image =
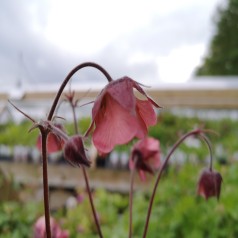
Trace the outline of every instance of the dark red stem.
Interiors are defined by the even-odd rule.
[[[51,238],[50,220],[50,216],[49,199],[49,190],[48,181],[47,162],[47,150],[46,146],[47,134],[48,134],[44,128],[40,128],[42,137],[42,152],[43,170],[43,182],[44,200],[45,218],[46,232],[47,238]]]
[[[52,118],[57,105],[61,95],[64,89],[68,82],[75,73],[81,69],[87,67],[93,67],[97,69],[102,72],[105,76],[107,78],[108,82],[111,82],[112,80],[111,76],[108,73],[104,68],[97,64],[92,62],[87,62],[80,64],[70,71],[70,72],[65,79],[61,85],[60,89],[58,91],[53,103],[50,111],[48,115],[48,120],[50,121]]]
[[[160,181],[161,176],[164,170],[165,169],[170,158],[173,153],[182,142],[188,137],[194,135],[202,135],[203,131],[204,130],[198,129],[187,133],[187,134],[184,135],[175,143],[165,159],[161,167],[160,168],[155,184],[153,189],[152,194],[150,198],[149,206],[147,214],[146,221],[144,229],[143,238],[146,238],[147,233],[149,224],[150,217],[154,200],[157,188]]]
[[[96,225],[98,232],[100,238],[104,238],[103,237],[101,229],[98,218],[94,204],[92,194],[89,183],[89,180],[87,175],[86,168],[85,169],[84,165],[81,165],[83,173],[83,176],[85,181],[87,192],[88,192],[89,200],[93,215]],[[76,104],[72,101],[70,101],[70,105],[72,109],[73,116],[74,122],[75,133],[78,134],[79,132],[77,122],[76,114],[75,110]]]
[[[130,184],[129,201],[129,231],[128,238],[131,238],[133,233],[133,229],[132,225],[133,221],[133,201],[134,185],[135,169],[137,165],[138,157],[139,156],[135,156],[134,163],[134,167],[131,172]]]
[[[88,191],[89,199],[90,203],[94,218],[98,232],[100,238],[104,238],[103,237],[101,230],[101,229],[98,218],[95,207],[94,206],[91,190],[89,184],[88,178],[85,167],[84,166],[83,164],[82,167],[82,168],[85,181],[86,185],[87,193]]]
[[[204,134],[200,134],[200,137],[203,139],[207,146],[209,150],[210,156],[210,161],[209,170],[212,171],[213,164],[213,160],[212,151],[211,144],[209,140]]]

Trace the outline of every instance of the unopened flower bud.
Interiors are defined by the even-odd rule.
[[[222,179],[222,175],[221,177],[220,173],[213,171],[209,169],[205,169],[201,174],[198,183],[198,187],[197,191],[198,195],[200,195],[206,198],[207,199],[214,196],[218,198],[216,199],[219,199],[221,187]]]
[[[83,144],[82,137],[81,137],[77,135],[70,137],[66,143],[65,142],[64,152],[64,156],[65,158],[70,164],[78,166],[82,165],[89,166],[90,166],[90,162],[87,158],[85,152],[84,146]]]

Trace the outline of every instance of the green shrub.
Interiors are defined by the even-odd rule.
[[[221,194],[221,197],[219,201],[213,198],[206,200],[196,195],[197,181],[202,167],[196,166],[188,163],[178,168],[171,167],[165,175],[163,176],[158,188],[153,208],[147,237],[151,238],[194,237],[199,238],[208,237],[214,238],[237,237],[238,233],[238,227],[236,226],[238,219],[238,193],[236,188],[238,179],[238,163],[231,166],[222,166],[216,165],[223,175],[224,181]],[[94,193],[95,203],[99,216],[102,227],[102,231],[105,237],[110,237],[114,238],[125,237],[128,235],[128,197],[125,195],[110,193],[103,190],[99,190]],[[70,230],[72,238],[84,237],[97,237],[96,230],[87,198],[83,203],[79,204],[75,209],[69,210],[64,217],[64,227]],[[137,191],[134,196],[133,215],[133,225],[134,233],[133,237],[140,237],[142,236],[151,188],[148,192]],[[58,218],[62,216],[62,213],[58,212]],[[81,233],[78,231],[80,227]]]

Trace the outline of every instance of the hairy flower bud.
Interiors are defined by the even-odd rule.
[[[90,162],[87,158],[86,156],[84,147],[82,139],[83,138],[78,135],[77,135],[70,137],[66,143],[65,142],[64,151],[64,156],[67,161],[71,164],[77,166],[83,165],[88,166],[90,166]]]
[[[216,196],[217,198],[218,199],[219,199],[221,187],[222,179],[222,175],[221,177],[220,173],[213,171],[209,169],[204,169],[206,170],[203,170],[200,176],[198,183],[197,193],[207,199],[210,197]]]

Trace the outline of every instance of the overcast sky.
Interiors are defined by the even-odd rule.
[[[182,82],[188,80],[193,74],[195,67],[199,65],[208,48],[209,41],[214,32],[214,26],[212,21],[218,5],[224,4],[225,0],[113,0],[1,0],[0,5],[0,79],[1,85],[8,83],[15,83],[20,79],[26,82],[51,82],[62,81],[72,68],[85,61],[93,61],[102,65],[115,79],[126,75],[146,85],[153,85],[162,82]],[[82,81],[95,82],[102,80],[98,71],[90,69],[86,69],[78,74]]]

